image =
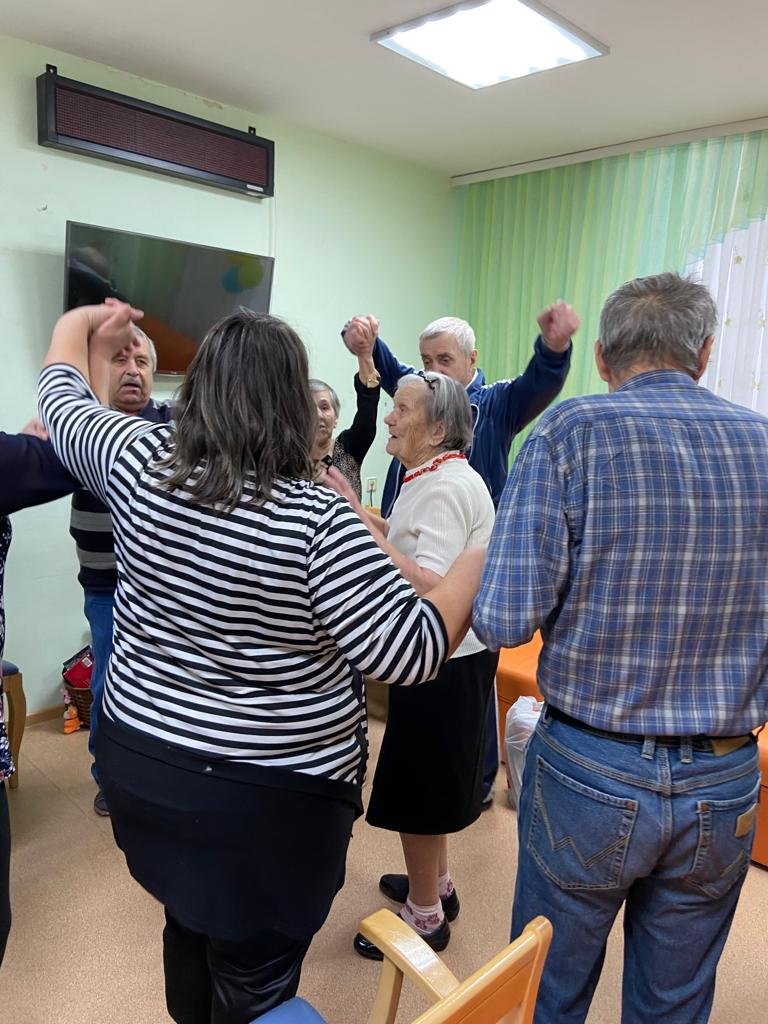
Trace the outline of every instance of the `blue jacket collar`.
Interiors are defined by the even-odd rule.
[[[466,387],[466,390],[471,404],[475,404],[479,397],[480,393],[485,385],[485,379],[483,370],[476,368],[474,377]]]

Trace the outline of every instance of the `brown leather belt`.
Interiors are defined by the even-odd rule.
[[[737,750],[751,739],[751,734],[736,736],[708,736],[700,734],[685,737],[677,736],[650,736],[658,746],[678,746],[683,738],[690,740],[693,749],[711,752],[719,757]],[[648,737],[642,734],[613,732],[586,724],[551,705],[547,705],[547,713],[552,719],[601,737],[619,741],[643,744]]]

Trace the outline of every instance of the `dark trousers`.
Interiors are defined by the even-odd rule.
[[[246,941],[223,941],[189,930],[173,918],[166,909],[166,924],[163,935],[166,1002],[169,1014],[177,1024],[247,1024],[296,994],[303,960],[311,940],[295,940],[273,931],[260,931]]]
[[[494,685],[487,711],[485,742],[483,761],[483,768],[482,797],[484,801],[491,796],[500,764],[498,738],[498,716],[496,686]]]
[[[90,627],[93,664],[90,686],[92,697],[90,712],[90,722],[89,751],[94,760],[91,770],[96,786],[101,787],[95,760],[95,749],[103,696],[106,673],[113,645],[114,605],[114,593],[85,589],[84,611]]]
[[[11,924],[11,913],[9,889],[10,857],[10,824],[6,790],[4,782],[0,782],[0,965],[2,964]]]

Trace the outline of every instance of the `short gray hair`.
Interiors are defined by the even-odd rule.
[[[443,333],[448,333],[454,336],[460,349],[466,356],[470,356],[476,349],[476,340],[474,330],[467,321],[456,317],[445,316],[433,321],[424,328],[419,337],[419,341],[429,340]]]
[[[319,379],[310,379],[309,382],[310,391],[314,392],[327,391],[329,395],[335,414],[338,417],[340,413],[341,404],[338,396],[335,390],[327,383]]]
[[[612,372],[623,372],[642,362],[674,366],[693,374],[697,374],[699,355],[704,341],[715,333],[718,318],[717,307],[708,289],[702,284],[674,273],[663,273],[630,281],[616,289],[605,302],[600,319],[600,342],[605,363]]]
[[[441,373],[421,371],[403,376],[398,383],[398,389],[418,382],[424,385],[424,409],[427,428],[441,421],[444,427],[444,437],[439,447],[441,451],[457,450],[465,453],[471,446],[473,436],[471,407],[464,385]]]
[[[156,349],[152,340],[141,328],[134,324],[134,331],[136,335],[146,342],[150,358],[152,373],[156,373],[158,362]]]

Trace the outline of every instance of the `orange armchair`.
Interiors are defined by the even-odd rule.
[[[532,696],[538,700],[542,700],[536,681],[537,664],[543,641],[538,631],[528,643],[512,649],[501,649],[496,675],[498,709],[499,747],[502,761],[504,761],[504,734],[507,711],[520,696]]]
[[[768,724],[759,734],[758,739],[761,779],[760,799],[757,818],[754,842],[752,852],[752,860],[768,868]]]

